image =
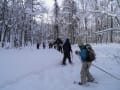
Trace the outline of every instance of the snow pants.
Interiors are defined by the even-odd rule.
[[[91,64],[91,62],[83,62],[80,74],[81,74],[81,83],[84,84],[88,81],[93,81],[94,79],[90,72],[89,71]]]
[[[70,64],[72,64],[71,57],[70,56],[70,52],[66,53],[64,53],[64,55],[62,63],[64,66],[66,63],[66,59],[68,59]]]

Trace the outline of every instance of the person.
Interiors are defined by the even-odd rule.
[[[38,48],[36,49],[39,49],[40,44],[38,42],[36,47]]]
[[[45,42],[43,42],[43,49],[47,48],[46,47]]]
[[[50,41],[49,43],[49,48],[52,48],[53,46],[53,45]]]
[[[72,53],[71,45],[69,40],[68,37],[63,45],[63,51],[64,55],[63,58],[62,65],[66,65],[66,59],[68,59],[70,64],[72,64],[70,53],[71,51]]]
[[[62,47],[63,41],[59,38],[57,38],[53,44],[55,48],[57,48],[58,51],[62,53]]]
[[[89,52],[90,52],[94,53],[95,56],[95,53],[91,46],[90,44],[87,44],[80,47],[79,45],[81,51],[80,52],[81,59],[82,63],[82,67],[80,72],[81,76],[81,82],[79,82],[79,85],[83,85],[87,83],[88,82],[93,82],[94,80],[93,76],[92,75],[89,70],[92,62],[94,60],[91,60],[91,58],[89,54]],[[94,57],[94,59],[95,59],[95,58]]]

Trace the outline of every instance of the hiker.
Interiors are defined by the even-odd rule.
[[[70,64],[72,64],[70,53],[71,51],[72,53],[71,45],[69,40],[68,37],[63,45],[63,51],[64,55],[63,58],[62,65],[66,65],[66,59],[68,59]]]
[[[40,44],[38,42],[36,47],[38,48],[36,49],[39,49]]]
[[[46,47],[45,42],[43,42],[43,49],[47,48]]]
[[[53,46],[54,45],[50,42],[48,42],[49,44],[49,48],[52,48]]]
[[[61,39],[59,38],[57,38],[53,44],[55,48],[57,48],[58,51],[62,52],[62,45],[63,43]]]
[[[92,61],[95,60],[95,53],[90,44],[86,44],[86,45],[79,46],[80,50],[80,55],[82,63],[82,67],[80,72],[81,76],[81,82],[79,82],[79,85],[83,85],[87,83],[85,82],[93,82],[94,80],[94,79],[90,72],[89,71]],[[78,54],[78,52],[75,53]]]

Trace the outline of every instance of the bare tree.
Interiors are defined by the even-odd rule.
[[[64,0],[63,3],[62,15],[63,21],[64,25],[63,23],[64,31],[65,33],[66,31],[67,38],[70,38],[72,44],[76,43],[75,42],[76,34],[77,20],[76,15],[77,11],[76,2],[73,0],[66,0],[68,1]]]
[[[34,27],[36,25],[38,25],[35,19],[36,15],[38,15],[39,13],[39,15],[44,13],[46,9],[44,8],[42,3],[41,2],[40,0],[39,2],[36,0],[30,0],[32,1],[28,0],[4,0],[0,1],[0,29],[1,27],[0,32],[0,41],[2,45],[3,48],[7,42],[8,43],[9,42],[12,46],[13,47],[19,47],[25,45],[26,45],[30,42],[32,44],[34,40],[34,36],[33,34],[34,30],[39,29]]]
[[[54,0],[55,4],[54,2],[54,14],[55,18],[54,23],[54,39],[57,39],[59,36],[59,11],[60,9],[58,5],[57,0]]]

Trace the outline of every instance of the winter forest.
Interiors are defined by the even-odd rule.
[[[44,41],[53,41],[57,38],[59,37],[63,40],[66,38],[70,38],[71,43],[74,44],[78,42],[78,40],[81,40],[81,42],[88,43],[120,43],[120,1],[118,0],[62,0],[62,4],[60,6],[59,4],[59,0],[53,0],[54,2],[53,8],[51,10],[45,6],[44,1],[45,0],[0,0],[0,46],[3,47],[20,47],[29,45],[33,45],[39,42],[40,43]]]
[[[120,0],[0,0],[0,90],[120,90]],[[81,57],[85,55],[85,59]],[[84,51],[84,54],[81,53]]]

